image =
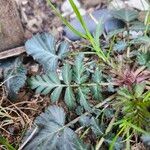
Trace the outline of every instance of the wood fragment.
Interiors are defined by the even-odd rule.
[[[25,52],[25,47],[24,46],[20,47],[19,47],[7,50],[8,51],[0,52],[0,60],[3,59],[5,59],[11,57],[17,56]]]

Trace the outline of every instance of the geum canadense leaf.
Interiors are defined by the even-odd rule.
[[[66,88],[65,93],[65,97],[64,98],[65,102],[69,108],[74,108],[76,105],[75,101],[75,97],[71,86],[70,86],[72,79],[72,72],[71,65],[67,64],[66,63],[63,67],[62,72],[62,76],[63,80],[68,87]]]
[[[36,93],[44,94],[45,95],[49,93],[51,93],[51,100],[52,102],[56,102],[59,98],[61,94],[63,89],[64,89],[65,93],[64,98],[65,102],[69,108],[74,108],[76,105],[75,101],[75,97],[71,86],[70,86],[72,78],[72,73],[71,66],[69,64],[65,64],[62,70],[62,79],[63,77],[64,84],[62,84],[59,78],[57,73],[55,72],[50,72],[44,75],[38,76],[40,75],[34,76],[36,77],[31,77],[30,81],[29,79],[29,83],[31,87],[31,88],[36,90]]]
[[[86,127],[90,127],[93,132],[96,136],[101,136],[105,133],[104,132],[103,126],[102,128],[98,122],[98,119],[94,118],[95,117],[86,116],[82,116],[79,121],[80,121],[80,123],[81,125]]]
[[[21,87],[22,88],[24,86],[26,79],[26,75],[27,71],[25,67],[23,65],[20,59],[17,58],[13,63],[14,64],[9,67],[11,68],[4,69],[4,81],[6,81],[5,84],[8,92],[8,96],[11,100],[15,100],[17,97],[17,95]]]
[[[77,55],[75,59],[75,63],[73,67],[73,79],[77,84],[81,84],[85,82],[88,78],[88,76],[86,72],[86,70],[84,66],[83,61],[84,55],[81,53],[78,54],[80,55]]]
[[[64,55],[69,51],[68,46],[69,48],[69,44],[66,42],[61,42],[57,50],[56,41],[55,39],[51,34],[47,33],[43,33],[41,34],[37,34],[27,41],[25,45],[26,51],[29,55],[30,55],[43,66],[46,72],[51,71],[55,71],[57,67],[58,63],[58,59],[59,60],[63,59]]]
[[[120,19],[126,22],[130,22],[136,19],[137,19],[138,15],[138,12],[136,10],[126,9],[119,9],[121,10],[113,11],[113,16],[118,19]]]
[[[98,84],[101,83],[102,79],[102,74],[99,68],[97,68],[93,74],[92,76],[92,80],[95,84],[96,82],[96,85],[93,85],[91,88],[91,92],[93,96],[93,98],[100,101],[102,98],[101,90],[102,90],[100,85]]]
[[[39,76],[40,75],[38,75],[34,77],[31,77],[30,81],[29,79],[29,83],[31,87],[31,88],[36,90],[36,93],[40,93],[45,95],[51,92],[52,90],[51,96],[51,100],[52,102],[56,102],[59,98],[62,90],[64,86],[62,83],[61,85],[61,83],[58,76],[56,72],[50,72],[47,74]]]
[[[137,60],[140,65],[144,65],[149,68],[150,68],[150,52],[148,51],[146,52],[140,52],[137,57]]]
[[[89,102],[87,100],[88,98],[89,88],[83,88],[79,87],[78,90],[78,98],[81,106],[83,106],[85,110],[90,111],[91,109]]]
[[[47,110],[35,119],[35,122],[34,122],[37,127],[37,129],[34,135],[30,141],[25,145],[24,150],[49,150],[47,149],[56,150],[85,150],[87,149],[86,145],[83,144],[77,136],[73,130],[68,127],[65,126],[65,120],[66,116],[64,110],[61,108],[57,106],[49,106]],[[34,129],[33,127],[32,129],[27,132],[26,135],[23,140],[24,142],[31,135]]]

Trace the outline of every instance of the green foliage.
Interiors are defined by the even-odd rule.
[[[0,136],[0,143],[1,147],[2,145],[9,150],[17,150],[6,140],[8,139],[6,139],[2,136]]]
[[[93,35],[89,32],[81,15],[73,0],[69,0],[72,7],[86,34],[82,34],[72,27],[70,23],[64,18],[49,0],[47,0],[55,12],[72,31],[83,38],[89,41],[92,46],[91,50],[96,52],[85,52],[81,53],[77,52],[73,52],[68,53],[68,43],[62,42],[57,49],[57,47],[55,38],[49,34],[45,33],[36,35],[26,43],[27,52],[31,55],[44,67],[46,74],[34,76],[29,79],[29,83],[32,89],[41,94],[50,94],[50,98],[53,103],[57,102],[61,97],[65,102],[69,109],[73,109],[77,108],[78,115],[83,115],[84,117],[79,116],[82,127],[74,125],[75,123],[65,125],[65,114],[62,108],[55,106],[49,107],[47,111],[39,116],[35,121],[37,128],[35,134],[33,127],[24,140],[29,139],[24,149],[48,149],[46,148],[67,150],[72,149],[86,149],[87,147],[81,142],[77,136],[69,126],[71,126],[82,134],[81,137],[82,139],[91,129],[94,134],[89,139],[94,137],[94,144],[99,146],[100,148],[103,142],[110,146],[110,150],[113,149],[119,150],[124,149],[126,141],[126,148],[130,150],[130,139],[135,135],[145,134],[150,127],[150,111],[149,113],[150,100],[149,83],[149,51],[143,52],[144,51],[139,52],[138,48],[149,44],[149,36],[142,36],[131,41],[129,34],[130,29],[135,26],[140,27],[146,30],[146,26],[135,22],[138,15],[137,11],[128,9],[123,9],[118,11],[114,11],[113,16],[126,22],[127,28],[111,32],[109,35],[106,35],[106,41],[104,41],[104,47],[101,48],[101,43],[99,38],[102,33],[102,24],[101,19],[97,25],[96,33]],[[109,96],[113,93],[114,95],[114,100],[110,102],[103,102],[102,94]],[[92,100],[102,101],[98,108],[102,106],[102,110],[92,106],[97,102]],[[124,39],[123,31],[127,30],[127,34]],[[89,65],[94,57],[94,65]],[[100,59],[98,61],[96,56],[91,56],[91,54],[97,55]],[[34,133],[31,140],[29,136]],[[121,36],[117,37],[116,35],[121,33]],[[135,58],[137,58],[137,62],[133,62]],[[83,111],[87,111],[85,117]],[[67,121],[73,118],[67,117]],[[57,69],[59,64],[59,74]],[[100,143],[96,140],[100,138]],[[57,61],[62,60],[60,64]],[[113,52],[112,50],[116,51],[117,53]],[[142,67],[138,68],[140,64]],[[68,112],[71,113],[71,117],[73,112]],[[105,83],[101,81],[107,81]],[[70,57],[65,57],[67,55]]]
[[[18,91],[19,93],[20,88],[24,86],[26,79],[26,75],[27,71],[26,69],[23,65],[20,59],[16,58],[18,59],[15,59],[14,63],[9,66],[11,67],[5,68],[4,73],[4,79],[6,87],[8,91],[8,95],[11,100],[15,100],[17,97]]]
[[[88,29],[86,24],[85,23],[83,18],[78,9],[73,0],[69,0],[70,3],[74,12],[76,15],[76,16],[81,24],[83,29],[84,29],[86,34],[83,34],[78,31],[67,21],[55,7],[50,0],[47,0],[47,2],[55,12],[57,16],[59,16],[65,25],[69,27],[68,28],[76,34],[83,38],[87,40],[91,43],[93,50],[95,51],[99,58],[101,58],[103,61],[108,63],[109,61],[107,56],[109,53],[106,55],[103,51],[100,46],[99,40],[99,36],[100,36],[103,30],[102,25],[103,22],[100,21],[97,26],[96,32],[94,37],[93,35],[92,35]]]
[[[73,108],[77,105],[76,104],[75,100],[77,99],[81,106],[83,106],[86,110],[90,110],[90,105],[87,100],[89,92],[93,93],[95,99],[100,100],[101,96],[101,92],[99,83],[102,81],[102,75],[100,71],[96,70],[92,75],[92,79],[87,84],[87,79],[88,81],[89,77],[90,72],[87,71],[84,65],[83,61],[84,55],[80,54],[76,56],[76,59],[74,64],[75,65],[71,66],[72,65],[65,63],[62,69],[62,76],[63,82],[61,82],[57,73],[55,72],[50,72],[44,75],[32,77],[29,81],[29,85],[30,84],[32,89],[36,89],[36,93],[47,94],[51,92],[51,101],[54,102],[58,101],[59,97],[63,90],[63,88],[65,92],[64,97],[65,102],[69,108]],[[90,89],[89,87],[91,87],[91,91]]]
[[[92,116],[93,117],[86,116],[84,116],[80,118],[80,123],[81,125],[86,127],[90,127],[94,134],[98,137],[98,136],[102,136],[104,133],[104,129],[101,127],[100,126],[98,122],[99,120]]]
[[[69,44],[66,42],[61,42],[59,45],[58,50],[56,44],[56,40],[51,34],[45,33],[41,33],[43,34],[38,34],[34,36],[26,42],[25,47],[28,54],[30,55],[37,61],[41,64],[42,64],[46,72],[49,71],[55,71],[57,67],[58,61],[58,60],[62,60],[67,52],[69,51]]]
[[[137,57],[137,60],[140,66],[141,65],[145,66],[149,68],[150,68],[150,51],[146,51],[148,52],[140,52]]]
[[[36,118],[34,123],[35,123],[37,129],[33,137],[32,136],[32,140],[30,139],[25,146],[24,149],[25,150],[33,149],[34,150],[40,149],[41,150],[46,150],[49,148],[53,150],[86,150],[87,148],[87,146],[83,144],[79,138],[77,136],[74,131],[65,125],[65,121],[66,115],[63,109],[57,106],[49,106],[46,111]],[[32,129],[27,132],[25,138],[24,136],[24,141],[26,141],[34,129],[34,126]]]
[[[118,95],[117,97],[118,101],[118,105],[121,109],[122,107],[122,112],[124,116],[125,119],[129,122],[137,126],[138,127],[142,128],[146,125],[150,125],[149,119],[147,118],[150,118],[150,113],[148,109],[148,108],[150,105],[150,97],[148,93],[144,93],[145,84],[141,83],[142,84],[137,84],[134,88],[134,92],[130,92],[127,88],[123,88],[118,91]],[[145,100],[146,95],[148,95],[147,100]]]
[[[137,19],[138,15],[138,12],[136,10],[126,9],[119,9],[121,10],[113,11],[113,15],[114,17],[122,20],[126,22],[130,22],[136,19]]]
[[[118,41],[120,42],[117,42],[114,46],[113,50],[119,53],[120,53],[124,52],[127,47],[127,43],[123,41]]]

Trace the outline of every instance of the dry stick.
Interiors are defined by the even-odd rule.
[[[87,115],[91,113],[89,112],[85,112],[84,114],[76,118],[61,128],[60,130],[65,129],[63,128],[68,127],[74,124],[79,121],[80,118],[84,116],[88,116]],[[104,101],[98,104],[94,107],[93,106],[93,111],[95,108],[99,108],[106,104],[108,102],[115,98],[116,94],[114,94],[112,95],[104,100]],[[20,147],[18,150],[22,150],[25,146],[32,138],[38,129],[38,127],[36,127],[31,134],[26,140]]]
[[[38,129],[38,127],[36,127],[31,134],[24,143],[20,146],[18,150],[22,150],[26,144],[30,141]]]
[[[11,57],[17,56],[25,52],[26,52],[25,49],[25,47],[23,46],[21,47],[14,48],[3,52],[0,52],[0,60],[3,59],[5,59]]]

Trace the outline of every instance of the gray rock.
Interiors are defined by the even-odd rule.
[[[125,23],[122,21],[118,19],[114,18],[113,17],[113,16],[110,10],[106,9],[101,9],[103,10],[97,10],[92,13],[92,15],[98,22],[101,18],[103,22],[103,27],[105,32],[107,33],[116,29],[124,28],[125,27]],[[83,18],[86,24],[88,29],[89,29],[90,33],[94,33],[94,32],[96,28],[96,24],[92,18],[87,14],[83,16]],[[80,38],[80,37],[74,33],[66,26],[64,29],[64,35],[69,38],[69,39],[73,41],[81,39]],[[71,25],[77,30],[82,33],[85,34],[85,32],[80,23],[78,20],[78,19],[75,18],[70,21]]]

